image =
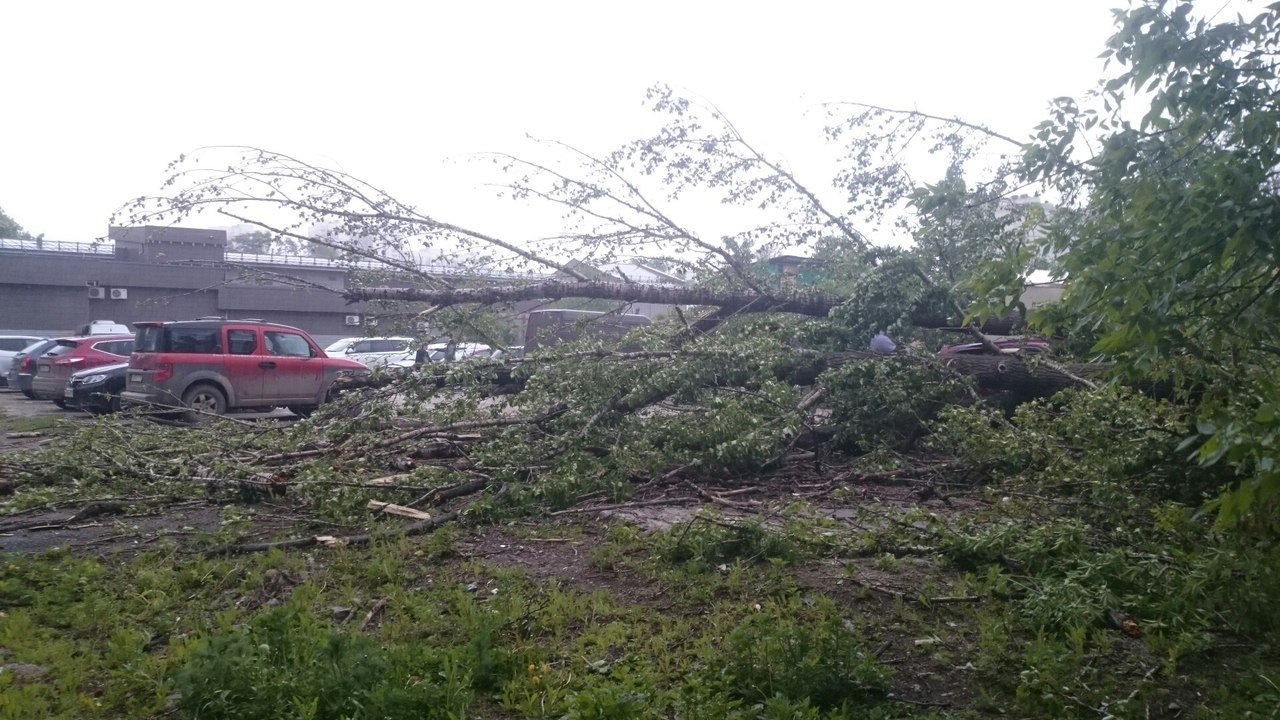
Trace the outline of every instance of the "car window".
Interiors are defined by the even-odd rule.
[[[275,331],[267,331],[263,333],[265,346],[268,354],[295,357],[310,357],[312,353],[310,345],[301,335],[291,333]]]
[[[201,327],[171,326],[166,328],[168,336],[167,351],[177,353],[212,354],[218,354],[222,352],[219,327]]]
[[[229,353],[233,355],[252,355],[257,353],[257,333],[255,330],[239,329],[232,329],[227,332],[228,338],[227,338]]]
[[[361,353],[376,352],[375,341],[367,340],[362,340],[354,343],[350,346],[349,353]]]
[[[46,357],[57,357],[71,353],[78,347],[79,343],[74,341],[60,341],[46,353]]]
[[[0,351],[8,351],[17,352],[21,351],[31,343],[31,338],[0,338]]]
[[[160,326],[149,325],[139,327],[135,335],[135,347],[138,351],[147,353],[162,352],[164,349],[164,328]]]
[[[97,350],[107,353],[119,356],[126,357],[132,353],[134,345],[134,340],[118,340],[96,343],[93,347]]]
[[[21,352],[25,353],[29,355],[38,351],[41,351],[42,346],[49,347],[47,346],[52,346],[53,342],[46,340],[39,340],[41,341],[36,341],[27,345],[22,348]]]

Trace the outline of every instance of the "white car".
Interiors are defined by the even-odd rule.
[[[458,343],[455,347],[453,361],[460,361],[478,357],[487,357],[491,352],[490,346],[485,344],[471,343]],[[426,346],[428,360],[432,362],[447,361],[448,343],[433,343]]]
[[[111,320],[95,320],[90,323],[83,326],[75,333],[80,336],[112,335],[115,334],[131,334],[134,332],[128,326],[117,323]]]
[[[5,335],[0,337],[0,386],[7,386],[7,379],[14,357],[33,344],[47,339],[43,337],[19,335]]]
[[[447,362],[448,343],[431,343],[423,347],[411,357],[403,361],[396,362],[393,366],[403,368],[410,368],[420,364],[440,362]],[[454,350],[454,362],[480,357],[490,357],[493,351],[489,345],[476,343],[458,343]]]
[[[412,363],[415,353],[412,347],[413,339],[408,337],[354,337],[341,339],[325,348],[325,353],[332,357],[342,357],[360,362],[371,368],[394,365],[406,361]]]

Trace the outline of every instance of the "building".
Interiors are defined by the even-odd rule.
[[[347,286],[348,268],[323,258],[256,256],[226,253],[226,231],[171,227],[112,227],[106,243],[70,243],[0,240],[0,330],[60,336],[92,320],[107,319],[126,324],[142,320],[188,319],[205,316],[254,317],[298,327],[321,339],[361,333],[366,310],[362,304],[349,305],[340,294]]]

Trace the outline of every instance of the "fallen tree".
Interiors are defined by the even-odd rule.
[[[591,299],[633,303],[714,307],[723,315],[734,315],[775,312],[789,313],[812,317],[825,317],[849,299],[836,294],[820,292],[771,292],[642,284],[635,283],[549,280],[520,285],[438,289],[403,287],[373,287],[348,289],[341,294],[349,301],[422,302],[437,308],[471,304],[488,305],[530,300]],[[1006,335],[1025,327],[1025,319],[1019,315],[989,318],[976,327],[985,334]],[[910,322],[917,327],[935,329],[948,328],[963,329],[957,318],[936,312],[912,314]]]

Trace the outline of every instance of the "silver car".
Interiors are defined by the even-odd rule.
[[[342,357],[362,363],[370,368],[396,365],[414,359],[415,350],[411,348],[414,338],[404,337],[353,337],[340,340],[331,344],[324,349],[326,354],[331,357]]]
[[[0,335],[0,386],[6,386],[8,383],[7,379],[15,356],[33,344],[48,339],[43,337],[24,335]]]

